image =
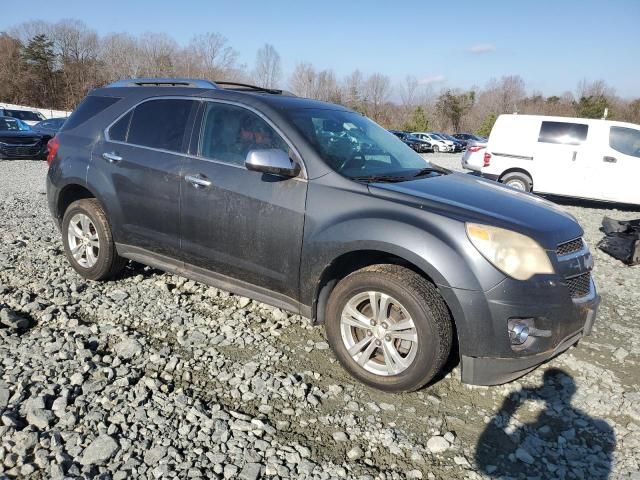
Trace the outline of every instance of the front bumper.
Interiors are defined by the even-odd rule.
[[[575,344],[585,335],[590,335],[600,301],[600,297],[596,295],[584,308],[584,323],[581,329],[563,338],[557,345],[550,349],[536,354],[520,357],[511,358],[497,357],[474,357],[461,355],[462,379],[464,383],[479,385],[496,385],[506,383],[525,375],[540,365],[559,355]]]
[[[572,299],[566,284],[561,281],[542,278],[525,282],[508,279],[486,292],[441,288],[442,293],[450,307],[456,322],[459,344],[463,382],[478,385],[496,385],[511,381],[531,371],[541,364],[560,354],[579,341],[582,336],[590,334],[600,301],[592,280],[589,294],[582,298]],[[514,319],[529,319],[535,326],[528,340],[521,346],[512,345],[509,337],[508,322]]]

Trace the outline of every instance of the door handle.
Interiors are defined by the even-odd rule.
[[[208,187],[211,185],[211,181],[208,180],[199,175],[187,175],[186,177],[185,175],[185,180],[194,186],[195,188]]]
[[[610,163],[617,163],[617,158],[610,156],[604,156],[603,158],[603,162]]]
[[[123,158],[115,153],[112,153],[106,152],[102,154],[102,157],[110,163],[115,163],[120,162]]]

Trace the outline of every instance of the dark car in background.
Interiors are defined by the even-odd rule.
[[[42,135],[32,130],[30,126],[17,118],[0,116],[0,159],[29,159],[34,158],[41,159],[46,157],[47,153],[47,141]]]
[[[55,136],[62,126],[66,120],[65,116],[58,118],[52,118],[42,121],[38,123],[32,127],[33,131],[34,131],[42,135],[45,139],[47,141]]]
[[[397,137],[404,143],[415,151],[419,153],[424,153],[433,151],[432,144],[424,140],[418,138],[412,135],[408,132],[393,130],[388,130],[392,133]]]
[[[452,135],[452,137],[459,141],[463,143],[465,148],[469,143],[486,143],[487,139],[484,137],[470,133],[457,133]]]
[[[31,126],[32,126],[46,119],[45,118],[44,115],[37,111],[16,109],[0,107],[0,116],[4,116],[9,117],[16,118]]]

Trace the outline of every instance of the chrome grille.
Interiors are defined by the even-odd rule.
[[[578,238],[558,245],[556,252],[558,257],[569,255],[580,251],[583,249],[584,245],[582,238]]]
[[[589,272],[570,278],[566,280],[569,291],[572,298],[580,298],[585,296],[590,293],[591,276]]]

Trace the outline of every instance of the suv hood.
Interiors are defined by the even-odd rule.
[[[574,217],[553,203],[536,196],[515,190],[495,182],[479,178],[468,174],[453,173],[449,174],[396,183],[373,183],[369,185],[371,194],[384,198],[408,203],[420,208],[426,207],[436,213],[461,220],[491,225],[512,230],[532,237],[546,249],[555,250],[558,244],[582,236],[584,232]]]

